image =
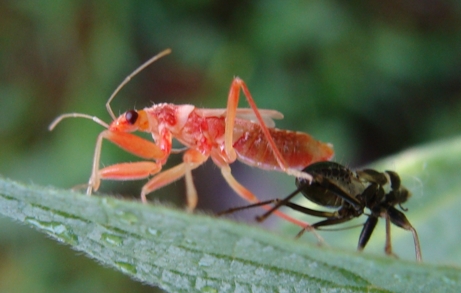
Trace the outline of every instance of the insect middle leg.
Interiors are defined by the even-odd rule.
[[[194,149],[188,149],[183,156],[183,163],[169,169],[158,174],[150,180],[143,186],[141,194],[141,199],[143,203],[147,203],[146,195],[160,188],[185,176],[186,187],[187,205],[188,211],[193,211],[197,204],[198,198],[196,190],[192,179],[192,175],[191,171],[204,163],[209,157]]]

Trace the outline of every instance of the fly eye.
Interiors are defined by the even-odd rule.
[[[138,113],[134,110],[130,110],[126,112],[125,117],[126,121],[132,125],[134,125],[136,122],[138,117]]]

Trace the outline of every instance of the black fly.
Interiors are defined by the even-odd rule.
[[[268,204],[275,204],[270,210],[256,218],[259,222],[263,221],[276,210],[282,206],[287,206],[299,212],[324,219],[311,225],[312,228],[317,229],[346,222],[365,214],[369,217],[364,224],[358,243],[358,251],[363,250],[371,236],[379,217],[386,219],[386,234],[385,253],[393,256],[390,232],[390,223],[412,232],[413,236],[417,262],[422,260],[421,251],[417,232],[402,212],[407,210],[400,205],[407,201],[411,194],[401,183],[399,175],[392,171],[379,172],[371,169],[353,171],[346,167],[334,162],[320,162],[308,166],[303,171],[313,176],[312,183],[302,178],[296,178],[297,189],[286,197],[282,199],[275,199],[229,210],[220,214],[227,214],[240,210]],[[303,194],[307,199],[321,206],[336,209],[331,212],[311,209],[289,201],[299,193]],[[296,237],[301,236],[306,229],[302,229]],[[396,205],[400,207],[402,211],[397,210]],[[369,209],[369,213],[365,213],[365,209]]]

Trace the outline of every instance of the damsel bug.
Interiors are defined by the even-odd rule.
[[[311,225],[312,229],[320,229],[324,227],[344,223],[365,214],[368,218],[364,225],[358,241],[358,251],[363,250],[371,236],[379,217],[384,218],[386,222],[386,232],[385,253],[393,256],[390,232],[390,223],[409,231],[413,234],[417,262],[422,260],[419,238],[416,231],[402,212],[396,209],[395,204],[405,211],[401,204],[407,201],[411,194],[402,184],[399,175],[392,171],[379,172],[371,169],[353,171],[346,167],[334,162],[319,162],[306,167],[303,171],[313,176],[312,182],[301,177],[296,179],[297,189],[286,197],[282,199],[275,199],[254,204],[243,207],[234,208],[221,213],[225,214],[261,205],[274,204],[272,208],[256,219],[261,222],[283,205],[305,214],[326,219]],[[289,201],[299,193],[303,194],[307,199],[321,206],[336,209],[332,212],[314,210]],[[306,229],[302,229],[296,237],[300,237]],[[365,213],[365,208],[369,209],[369,214]]]
[[[284,117],[279,111],[258,109],[245,83],[238,76],[232,81],[226,109],[201,109],[191,105],[157,104],[142,110],[129,110],[117,118],[110,107],[110,103],[123,86],[148,65],[171,52],[168,48],[150,59],[133,72],[119,85],[106,103],[106,107],[113,120],[109,125],[98,118],[86,114],[74,113],[64,114],[56,118],[49,127],[50,131],[64,118],[75,117],[90,119],[106,128],[98,136],[95,149],[91,176],[88,183],[87,194],[99,188],[101,180],[138,180],[154,175],[142,188],[141,199],[146,202],[146,195],[184,176],[185,177],[188,209],[193,211],[197,202],[197,193],[192,180],[191,171],[201,165],[209,158],[220,168],[222,175],[233,190],[248,202],[260,202],[255,195],[236,181],[232,175],[229,164],[238,159],[246,164],[269,170],[277,170],[309,181],[313,178],[308,174],[300,171],[304,166],[317,162],[331,159],[333,155],[332,146],[315,140],[307,134],[273,128],[275,124],[273,119],[280,119]],[[121,148],[147,161],[122,163],[100,168],[100,158],[103,139],[107,139]],[[173,137],[185,146],[182,163],[165,171],[160,172],[172,151],[172,141]],[[241,88],[251,108],[238,108],[239,95]],[[140,131],[151,133],[154,143],[130,133]],[[307,226],[302,222],[291,218],[277,211],[277,214],[301,226]]]

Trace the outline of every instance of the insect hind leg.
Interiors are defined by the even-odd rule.
[[[243,186],[235,179],[231,173],[231,169],[229,165],[223,161],[213,156],[212,158],[216,165],[221,169],[221,173],[224,178],[230,187],[242,198],[251,203],[256,204],[255,206],[259,206],[260,201],[253,193]],[[273,213],[279,217],[301,227],[305,230],[311,232],[315,235],[319,242],[319,243],[323,243],[323,239],[316,233],[314,228],[309,224],[305,222],[296,219],[278,210],[272,210],[272,207],[269,205],[265,205],[261,204],[261,207],[267,210],[271,210],[271,213]]]
[[[264,121],[253,98],[248,88],[243,80],[237,77],[233,81],[229,93],[227,107],[225,131],[225,152],[232,161],[236,161],[237,155],[233,147],[233,132],[240,94],[240,90],[242,90],[247,101],[254,113],[265,137],[281,170],[287,174],[296,177],[305,179],[311,182],[313,179],[311,175],[307,173],[294,169],[290,168],[277,146],[272,137],[267,126]]]

